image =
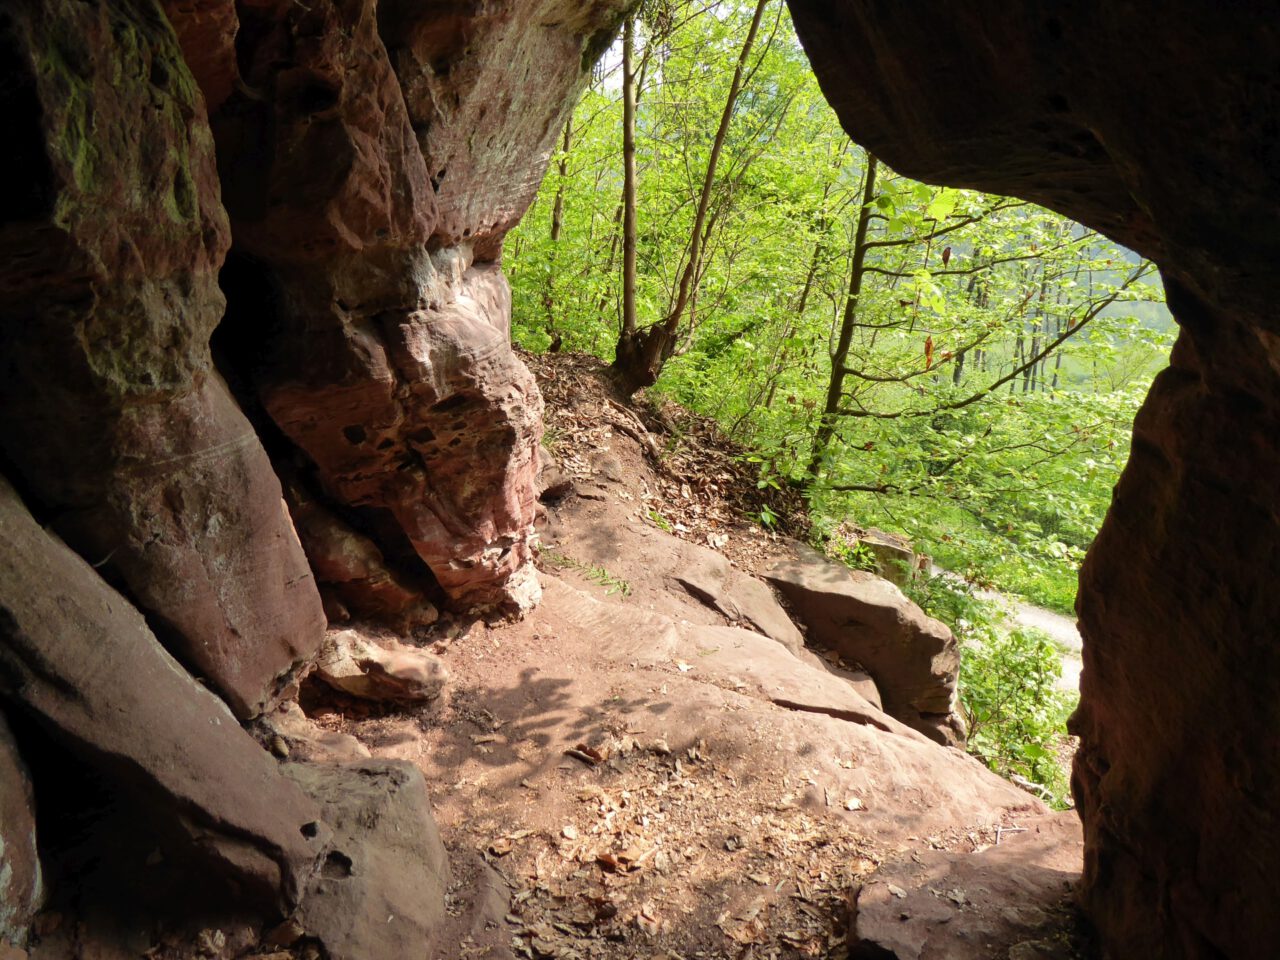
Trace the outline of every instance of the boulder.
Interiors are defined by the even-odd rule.
[[[282,755],[295,762],[311,762],[332,764],[357,762],[372,757],[369,749],[353,736],[322,727],[309,719],[296,701],[286,701],[261,718],[262,737],[277,756]]]
[[[1000,828],[997,843],[978,852],[930,850],[897,856],[881,865],[854,896],[850,960],[881,958],[904,960],[1065,960],[1078,955],[1071,942],[1078,927],[1073,899],[1083,863],[1083,836],[1078,818],[1072,811],[1020,820],[1014,828]]]
[[[862,571],[851,571],[802,546],[796,546],[797,559],[777,565],[765,575],[780,590],[799,619],[806,625],[811,643],[837,651],[843,657],[861,664],[876,682],[886,712],[941,743],[963,742],[963,724],[955,713],[957,679],[960,662],[959,650],[949,627],[927,616],[892,583]]]
[[[30,778],[4,717],[0,713],[0,957],[5,943],[20,947],[26,944],[29,925],[42,904],[44,893],[41,865],[37,844],[34,794]]]
[[[880,576],[893,583],[904,590],[913,578],[916,568],[916,556],[910,541],[903,537],[874,528],[858,531],[855,542],[868,549],[875,558],[877,571]]]
[[[328,631],[315,665],[315,676],[336,689],[360,698],[401,703],[420,703],[437,698],[447,681],[448,673],[440,659],[427,651],[410,646],[388,636],[376,640],[355,629],[337,629]]]
[[[287,764],[284,772],[323,809],[324,822],[333,829],[333,838],[308,885],[295,919],[301,934],[319,939],[329,960],[379,960],[410,955],[428,956],[434,935],[446,916],[444,896],[449,882],[447,855],[432,816],[430,802],[422,772],[408,762],[369,760],[342,766]]]
[[[204,106],[169,24],[144,0],[80,2],[27,0],[6,6],[0,50],[20,185],[0,222],[0,449],[43,519],[141,606],[172,653],[204,678],[243,719],[276,700],[283,679],[317,648],[325,625],[317,592],[281,499],[280,487],[258,438],[212,366],[208,341],[224,310],[217,278],[230,238]]]
[[[149,827],[163,844],[200,863],[202,876],[224,879],[252,908],[287,912],[295,906],[320,848],[319,808],[279,772],[277,765],[238,724],[223,702],[189,676],[162,648],[136,609],[100,579],[91,567],[34,521],[10,487],[0,481],[0,539],[8,546],[0,555],[0,701],[29,715],[141,810]]]
[[[1227,19],[1215,4],[1177,0],[1159,6],[1081,0],[1063,8],[1027,0],[990,4],[897,4],[875,0],[789,0],[793,19],[825,92],[851,135],[904,175],[1033,200],[1062,212],[1158,262],[1179,332],[1168,369],[1157,377],[1135,423],[1130,459],[1082,571],[1078,605],[1084,646],[1074,791],[1087,837],[1082,899],[1110,957],[1266,957],[1280,940],[1280,913],[1274,909],[1274,879],[1280,872],[1280,834],[1269,827],[1280,804],[1280,738],[1258,733],[1280,729],[1280,591],[1275,590],[1280,523],[1280,277],[1277,92],[1269,82],[1280,54],[1273,8],[1266,4],[1240,4]]]

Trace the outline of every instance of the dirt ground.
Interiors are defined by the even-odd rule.
[[[677,959],[847,957],[851,896],[884,860],[928,850],[970,852],[986,849],[1047,810],[964,754],[938,746],[889,719],[874,722],[847,706],[848,688],[837,671],[800,661],[771,640],[738,628],[696,598],[672,586],[661,561],[681,541],[717,551],[742,572],[757,571],[787,553],[786,542],[742,517],[761,503],[748,469],[696,422],[679,425],[679,442],[650,432],[638,413],[614,402],[588,360],[535,364],[548,402],[549,444],[572,489],[550,507],[542,528],[544,603],[521,622],[490,624],[474,617],[447,617],[413,639],[439,656],[451,675],[440,701],[420,710],[388,710],[312,690],[303,704],[316,724],[354,736],[376,756],[409,760],[423,769],[432,788],[435,815],[454,862],[453,929],[441,938],[437,960],[473,957]]]

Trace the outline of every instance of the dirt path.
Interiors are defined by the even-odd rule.
[[[1038,629],[1050,636],[1062,653],[1062,675],[1058,684],[1059,689],[1067,691],[1078,691],[1082,666],[1082,640],[1075,620],[1055,612],[1020,601],[984,591],[983,595],[990,599],[996,599],[1010,611],[1012,621],[1017,625]]]
[[[1060,649],[1062,662],[1062,675],[1058,684],[1059,689],[1072,692],[1078,691],[1082,666],[1081,654],[1083,643],[1075,619],[1028,603],[993,590],[977,590],[976,595],[980,598],[998,603],[1006,610],[1012,623],[1017,626],[1037,629],[1048,635]],[[960,580],[958,575],[934,565],[930,573]]]

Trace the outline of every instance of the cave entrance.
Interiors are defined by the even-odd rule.
[[[642,13],[602,59],[560,138],[559,151],[529,212],[507,241],[504,265],[512,279],[514,339],[529,351],[583,352],[628,368],[646,328],[672,347],[649,369],[658,376],[648,394],[710,418],[755,468],[763,497],[750,517],[765,529],[784,529],[787,495],[805,499],[805,527],[794,532],[854,567],[887,573],[935,615],[966,635],[965,705],[975,750],[995,767],[1067,805],[1070,749],[1064,725],[1075,704],[1081,664],[1075,609],[1079,567],[1101,524],[1129,453],[1133,418],[1156,375],[1167,366],[1175,328],[1155,265],[1091,227],[1017,198],[929,184],[901,175],[872,151],[851,142],[815,79],[783,9],[723,2],[697,13],[673,3]],[[621,375],[623,393],[637,381],[633,371]]]

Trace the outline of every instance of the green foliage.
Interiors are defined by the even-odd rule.
[[[851,545],[839,539],[831,539],[826,542],[825,547],[827,554],[852,569],[862,571],[874,573],[879,572],[879,563],[873,550],[864,543],[858,542]]]
[[[817,85],[781,3],[770,9],[750,61],[717,170],[704,237],[705,257],[674,353],[653,390],[719,422],[726,433],[752,450],[764,485],[806,487],[814,528],[832,530],[847,518],[905,535],[946,569],[1065,613],[1073,606],[1078,565],[1101,523],[1129,449],[1132,418],[1152,376],[1166,364],[1172,326],[1150,266],[1085,227],[1029,203],[911,181],[880,165],[870,196],[866,257],[831,442],[820,452],[816,479],[808,470],[831,379],[835,342],[850,300],[853,245],[870,158],[846,138]],[[506,243],[505,267],[513,283],[513,336],[528,349],[580,349],[610,360],[620,325],[622,108],[616,56],[610,53],[573,114],[569,149],[554,156],[538,200]],[[674,303],[711,146],[754,5],[746,0],[653,0],[641,6],[637,53],[643,65],[637,116],[639,324],[659,323]],[[1033,674],[1036,638],[974,628],[969,668],[976,677],[992,673],[999,658],[1012,658]],[[1011,745],[1018,726],[1011,720],[993,721],[975,704],[976,746],[1003,768],[1045,774],[1044,764],[983,743],[998,732]],[[1026,700],[1013,701],[1037,730],[1046,722],[1037,673]],[[754,518],[768,529],[777,519],[767,508]]]
[[[1009,627],[998,604],[975,597],[968,585],[948,575],[925,579],[912,587],[913,598],[931,615],[953,626],[963,654],[958,693],[969,734],[969,749],[1003,777],[1023,779],[1040,788],[1045,798],[1060,810],[1069,804],[1069,781],[1063,758],[1069,742],[1065,724],[1078,698],[1056,688],[1062,672],[1061,653],[1050,637],[1039,630]]]
[[[545,548],[541,552],[542,558],[561,569],[574,569],[591,581],[607,588],[606,595],[620,594],[623,598],[630,596],[632,589],[628,581],[612,574],[603,566],[584,562],[557,551]]]

